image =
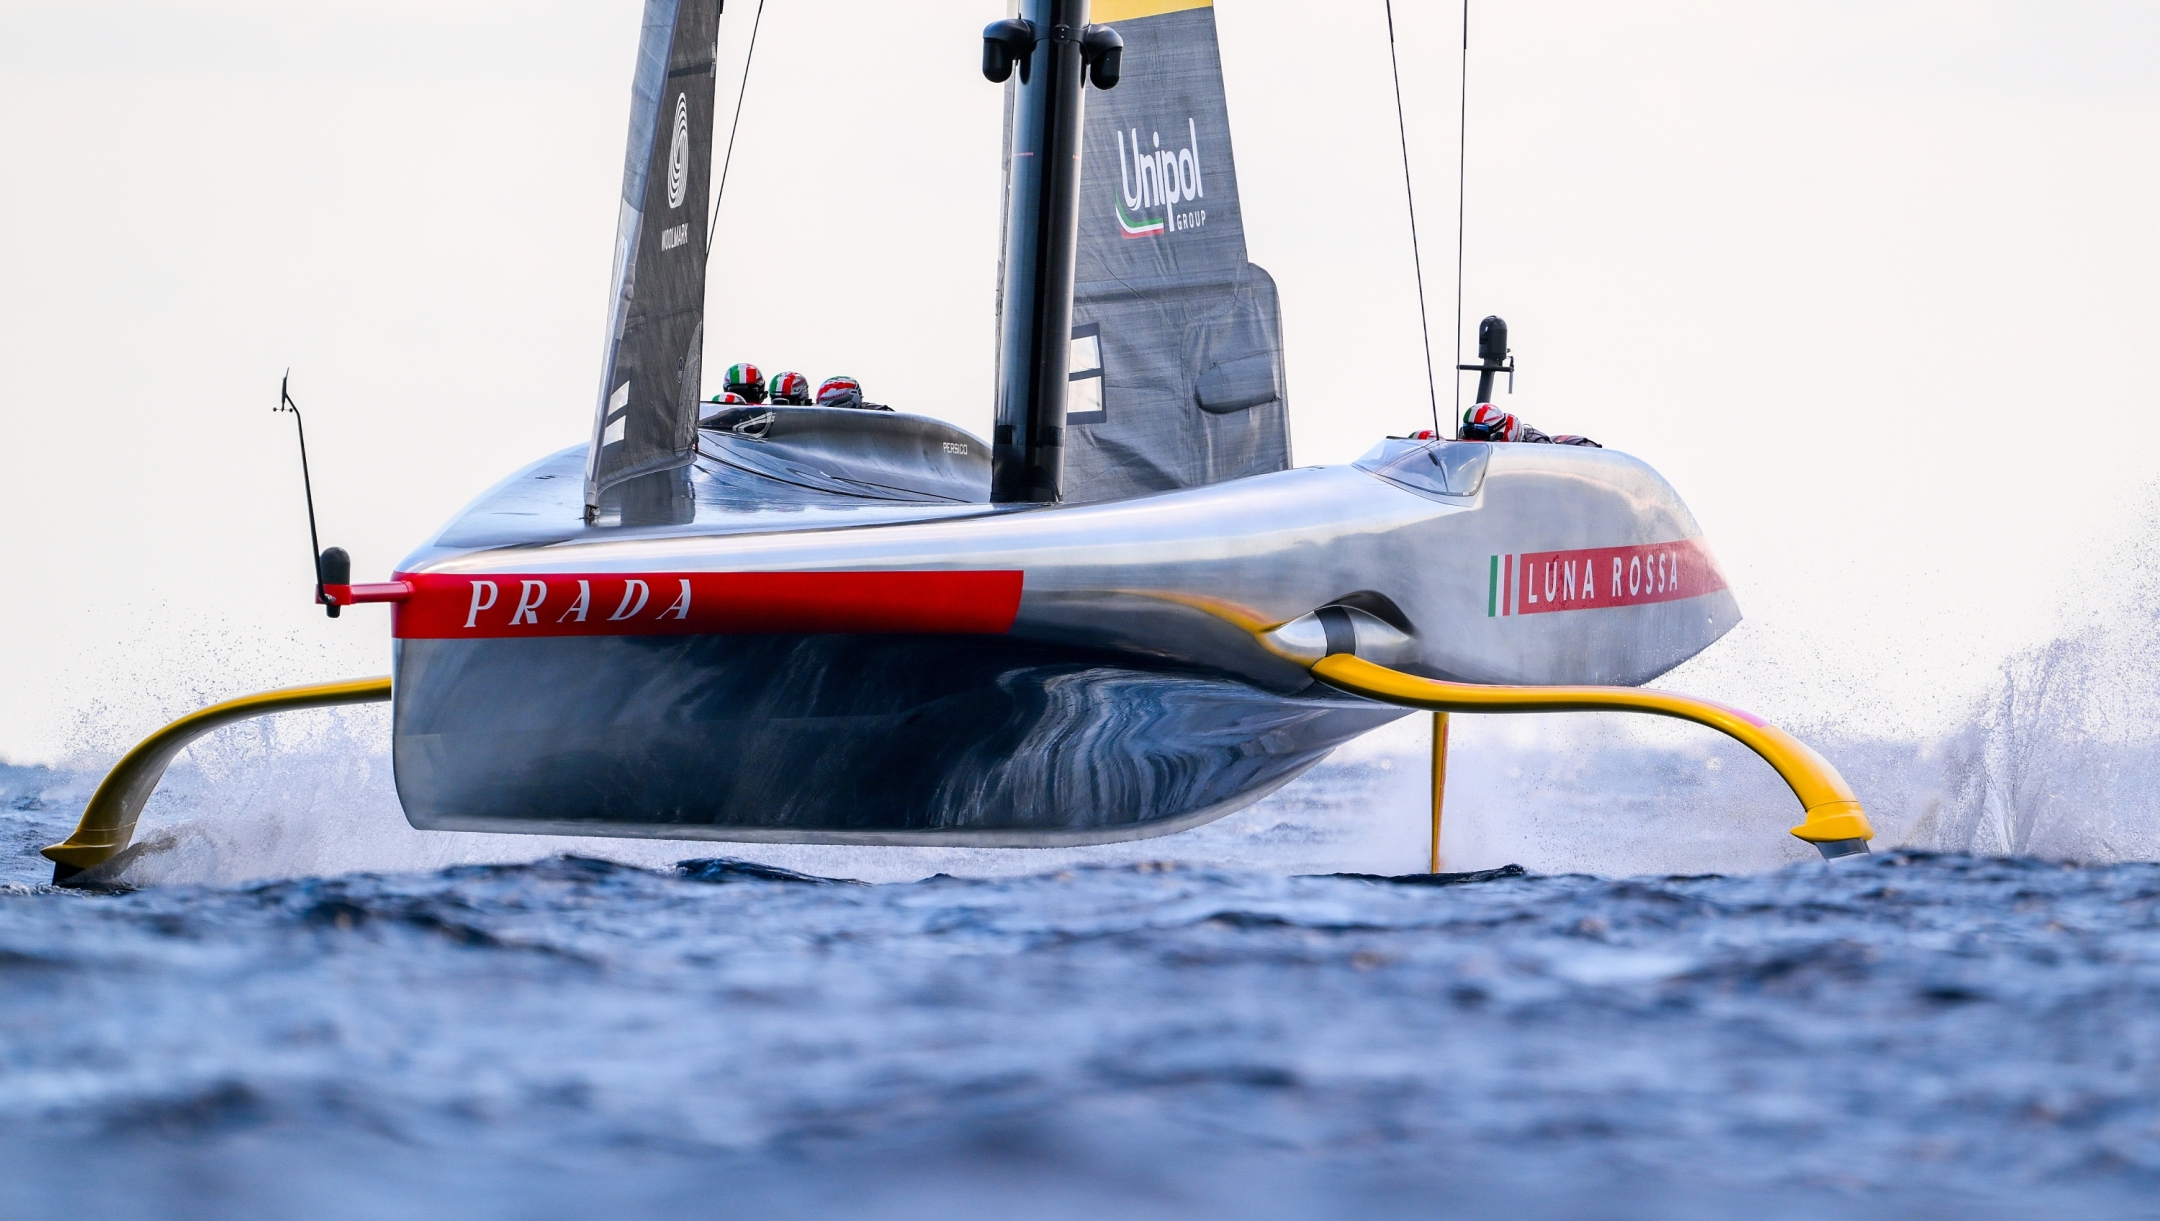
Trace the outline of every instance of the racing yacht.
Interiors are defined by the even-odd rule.
[[[996,423],[990,439],[908,412],[706,402],[701,379],[718,0],[647,0],[635,82],[604,368],[590,442],[540,458],[487,491],[377,585],[329,584],[329,602],[392,601],[395,778],[406,816],[419,828],[756,841],[1003,845],[1084,844],[1177,832],[1247,805],[1404,710],[1317,681],[1314,662],[1344,652],[1415,676],[1494,684],[1640,684],[1696,654],[1739,621],[1737,604],[1680,496],[1646,463],[1610,449],[1386,439],[1349,466],[1292,467],[1278,292],[1266,271],[1248,261],[1212,5],[1206,0],[1030,1],[984,33],[984,72],[1008,90]]]

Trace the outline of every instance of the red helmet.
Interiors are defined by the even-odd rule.
[[[713,395],[709,402],[725,405],[746,405],[749,401],[737,393],[729,391]]]
[[[1465,411],[1458,439],[1480,441],[1514,441],[1520,433],[1520,423],[1512,414],[1502,411],[1490,403],[1480,403]]]
[[[772,403],[780,405],[810,405],[813,401],[810,384],[804,375],[793,371],[786,371],[774,375],[769,382],[769,396]]]
[[[816,405],[832,407],[860,407],[864,403],[861,385],[852,377],[841,375],[827,378],[819,386],[816,393]]]

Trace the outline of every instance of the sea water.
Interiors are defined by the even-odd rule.
[[[297,715],[220,732],[176,766],[102,890],[52,890],[36,847],[66,834],[99,769],[6,768],[0,784],[0,1214],[154,1217],[1292,1217],[1398,1215],[1541,1217],[2132,1216],[2160,1207],[2160,822],[2160,764],[2120,630],[2021,656],[1958,732],[1905,741],[1810,732],[1861,790],[1880,830],[1876,855],[1826,864],[1784,833],[1796,811],[1767,768],[1712,735],[1593,717],[1456,720],[1444,848],[1452,878],[1426,879],[1426,719],[1414,716],[1369,737],[1255,807],[1176,838],[1061,852],[809,848],[447,835],[406,828],[389,784],[380,709]]]

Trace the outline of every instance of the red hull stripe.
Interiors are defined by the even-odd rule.
[[[398,574],[414,591],[393,609],[393,636],[406,639],[778,633],[1000,634],[1010,630],[1018,611],[1023,575],[1019,570],[984,571],[645,573],[578,573]]]
[[[1726,589],[1728,583],[1702,539],[1697,538],[1666,543],[1520,554],[1514,614],[1527,614],[1618,607],[1670,601],[1704,595]]]

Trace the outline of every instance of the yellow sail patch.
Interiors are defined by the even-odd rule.
[[[1094,23],[1108,23],[1200,8],[1212,7],[1212,0],[1095,0],[1090,6],[1089,20]]]

